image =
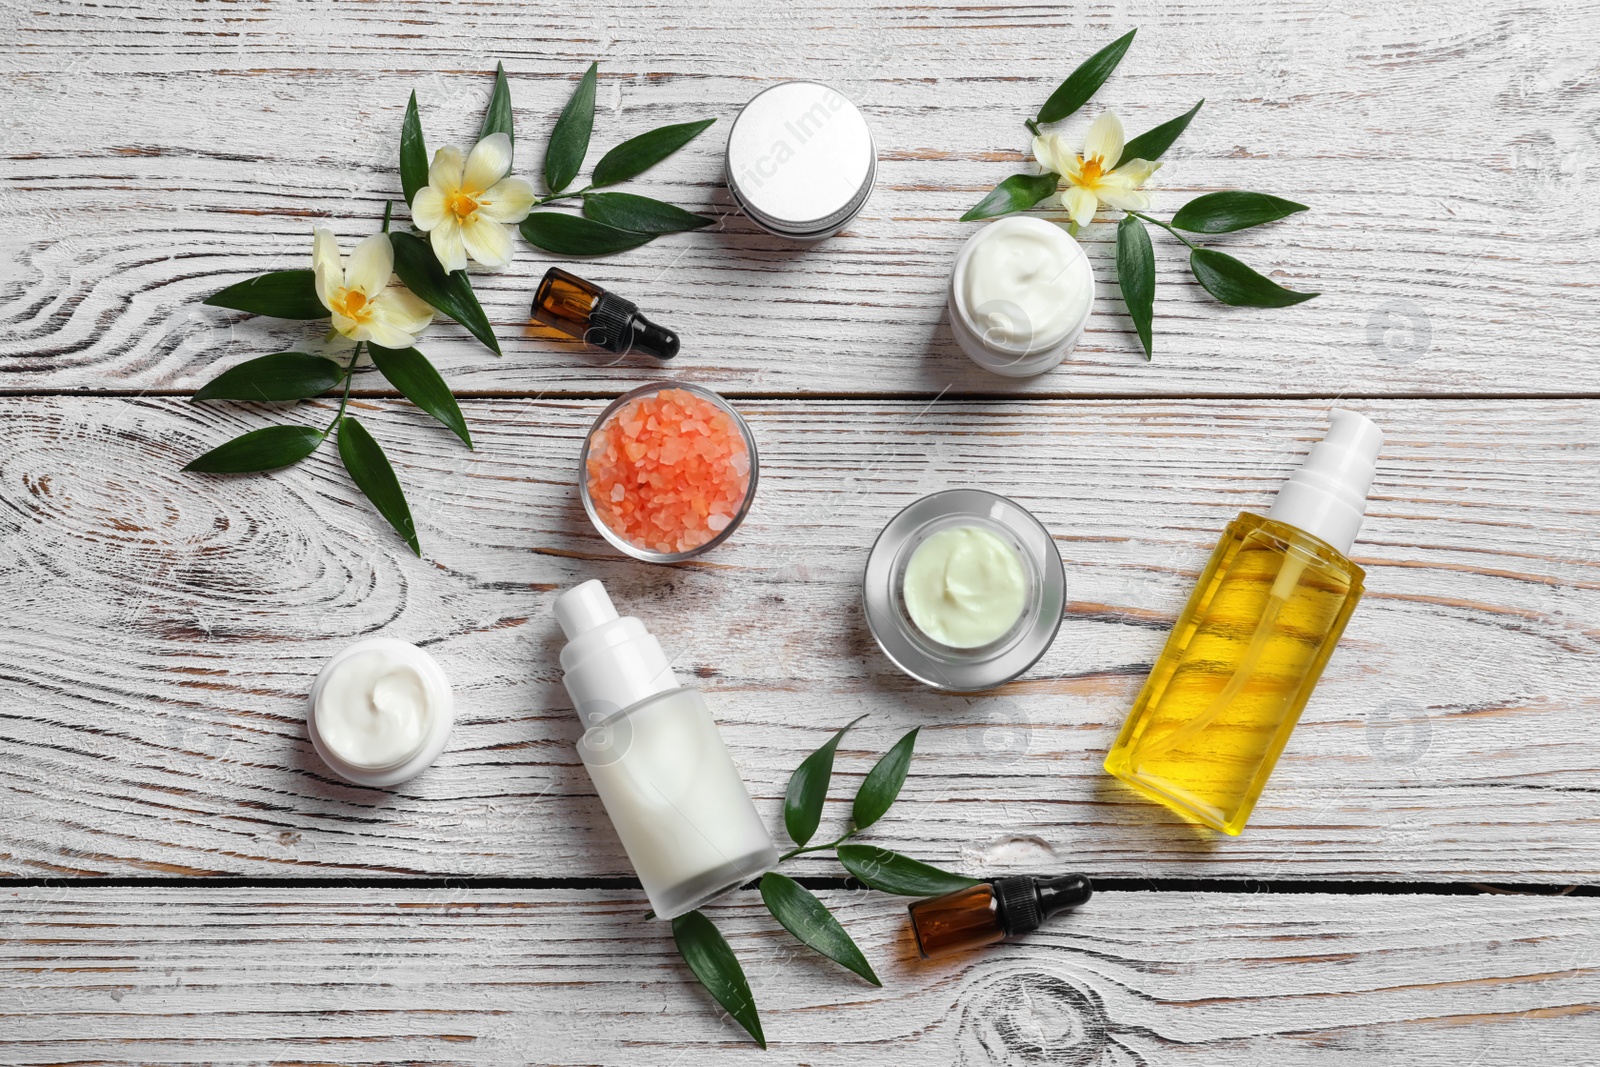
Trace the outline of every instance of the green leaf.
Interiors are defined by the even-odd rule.
[[[855,973],[875,986],[882,985],[859,948],[842,926],[815,895],[791,878],[771,870],[761,878],[760,891],[764,902],[773,916],[792,934],[803,943]]]
[[[182,470],[209,473],[247,473],[277,469],[297,462],[314,452],[323,439],[321,431],[305,426],[273,426],[249,432],[205,453],[185,466]]]
[[[421,352],[415,348],[393,350],[369,343],[368,350],[374,364],[387,380],[414,404],[437,419],[456,434],[469,448],[473,447],[468,429],[458,403],[439,373]]]
[[[342,462],[356,485],[420,558],[421,553],[413,519],[398,480],[389,461],[376,441],[354,416],[346,415],[339,421],[338,448]]]
[[[1153,356],[1152,337],[1153,307],[1156,271],[1151,239],[1143,222],[1132,215],[1125,215],[1117,227],[1117,265],[1119,284],[1126,305],[1149,360]]]
[[[546,184],[551,193],[559,193],[567,188],[580,170],[590,142],[594,117],[597,76],[597,62],[592,62],[582,76],[553,128],[545,153],[544,172]]]
[[[478,137],[481,140],[495,133],[504,132],[514,145],[514,123],[507,81],[502,63],[497,63],[497,67],[494,87]]]
[[[947,872],[895,852],[869,845],[848,844],[839,846],[837,856],[842,865],[857,879],[873,889],[898,895],[923,897],[940,895],[979,884],[979,880]]]
[[[1125,143],[1119,162],[1139,159],[1154,161],[1160,158],[1186,129],[1204,102],[1203,98],[1187,112],[1148,131]]]
[[[1137,30],[1133,30],[1093,55],[1068,76],[1052,94],[1038,112],[1035,121],[1039,123],[1055,122],[1067,117],[1081,108],[1105,82],[1120,62],[1133,40]]]
[[[304,320],[327,318],[332,314],[317,296],[314,273],[310,268],[266,273],[228,287],[205,299],[203,304],[287,319]]]
[[[599,256],[634,248],[653,240],[656,234],[620,229],[580,216],[555,210],[533,211],[520,225],[520,232],[531,244],[553,253],[576,256]]]
[[[1190,265],[1195,277],[1210,294],[1222,303],[1237,306],[1272,307],[1286,307],[1306,301],[1320,294],[1294,291],[1281,286],[1260,274],[1236,258],[1211,249],[1197,248],[1191,252]]]
[[[1202,233],[1219,233],[1230,232],[1278,220],[1294,213],[1309,210],[1305,205],[1265,194],[1245,191],[1224,191],[1202,195],[1182,206],[1171,221],[1175,228]]]
[[[282,401],[302,399],[317,396],[340,382],[345,374],[339,364],[322,356],[292,351],[258,357],[227,370],[205,385],[193,395],[192,400]]]
[[[1060,181],[1060,175],[1053,172],[1047,172],[1038,175],[1018,174],[1005,179],[985,196],[981,201],[962,216],[960,221],[972,221],[1001,215],[1031,207],[1055,191]]]
[[[806,846],[818,827],[827,790],[830,782],[836,749],[844,734],[864,717],[858,717],[834,734],[830,740],[807,757],[793,773],[787,786],[784,809],[785,826],[792,840],[799,846]]]
[[[878,762],[866,776],[857,792],[853,806],[853,825],[858,830],[867,828],[884,815],[897,798],[907,775],[915,744],[920,728],[914,728],[897,742]]]
[[[403,122],[399,148],[399,168],[404,198],[408,205],[413,201],[416,192],[427,185],[429,167],[423,131],[421,127],[416,95],[414,90],[410,96]]]
[[[745,1029],[762,1049],[767,1047],[757,1010],[744,971],[724,938],[707,917],[697,910],[672,919],[672,929],[678,951],[696,977],[722,1007]]]
[[[465,271],[446,272],[433,252],[428,241],[413,234],[393,231],[389,236],[394,252],[394,271],[411,291],[435,308],[464,326],[473,336],[498,355],[502,352],[488,319],[480,305]]]
[[[709,225],[716,220],[694,214],[671,204],[640,195],[618,192],[587,194],[583,196],[583,215],[595,221],[618,229],[658,235],[693,230]]]
[[[664,126],[633,138],[618,145],[605,154],[595,168],[591,180],[591,186],[598,187],[610,185],[633,178],[666,158],[692,140],[717,120],[707,119],[701,121]]]

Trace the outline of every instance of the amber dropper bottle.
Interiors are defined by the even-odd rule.
[[[941,896],[916,902],[909,907],[913,930],[921,957],[930,958],[970,949],[1037,930],[1046,918],[1085,903],[1093,893],[1090,880],[1080,873],[1051,878],[1015,876],[988,881]]]
[[[670,359],[678,353],[680,345],[678,335],[648,320],[632,302],[559,268],[552,267],[547,271],[536,292],[532,308],[534,319],[571,337],[580,339],[603,350],[620,354],[637,351],[662,359]]]

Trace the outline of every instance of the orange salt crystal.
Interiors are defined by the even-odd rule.
[[[595,512],[608,528],[635,547],[662,553],[680,553],[703,546],[725,530],[742,508],[750,485],[751,457],[743,434],[733,415],[709,399],[685,389],[671,388],[636,398],[625,404],[591,434],[586,465],[587,491]]]

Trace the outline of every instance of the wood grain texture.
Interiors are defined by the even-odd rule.
[[[692,982],[663,924],[642,922],[637,899],[618,893],[318,889],[150,890],[74,888],[0,893],[0,1056],[7,1064],[122,1063],[682,1065],[752,1063],[962,1065],[1144,1065],[1194,1061],[1213,1065],[1395,1063],[1434,1067],[1591,1063],[1600,1040],[1599,907],[1593,898],[1106,893],[1022,941],[932,963],[917,959],[901,900],[871,893],[823,892],[886,982],[877,990],[802,949],[762,911],[757,893],[743,893],[708,909],[744,962],[772,1049],[763,1057]]]
[[[202,296],[255,272],[307,264],[312,224],[326,221],[349,242],[375,229],[386,199],[399,197],[395,148],[407,93],[416,88],[433,145],[475,132],[499,58],[512,75],[521,173],[538,172],[543,137],[587,61],[601,60],[596,153],[655,124],[716,116],[713,131],[629,188],[718,215],[719,226],[578,267],[681,331],[686,345],[674,373],[723,388],[762,393],[921,391],[1173,395],[1592,393],[1600,388],[1595,281],[1600,265],[1600,194],[1596,185],[1600,24],[1591,4],[1473,0],[1448,6],[1131,0],[1110,5],[848,5],[778,2],[534,5],[522,1],[225,4],[154,0],[136,7],[44,0],[0,9],[0,131],[0,390],[191,389],[249,356],[306,344],[315,331],[200,307]],[[1084,235],[1102,293],[1079,353],[1060,371],[1023,383],[986,376],[958,353],[943,319],[944,282],[958,246],[974,229],[956,218],[1026,157],[1022,121],[1081,58],[1134,25],[1141,31],[1127,62],[1099,96],[1135,133],[1208,101],[1154,183],[1157,213],[1169,213],[1199,191],[1254,188],[1313,205],[1309,215],[1212,241],[1288,285],[1325,295],[1284,312],[1219,308],[1199,293],[1173,240],[1158,240],[1157,357],[1146,366],[1114,289],[1112,222],[1096,222]],[[864,214],[840,237],[802,247],[765,235],[735,212],[721,181],[720,151],[736,109],[762,87],[795,76],[833,81],[865,108],[881,146],[880,182]],[[657,372],[645,359],[614,366],[526,326],[530,292],[550,258],[523,245],[511,270],[477,280],[509,355],[498,361],[451,323],[434,327],[425,345],[457,388],[481,392],[607,392]],[[1088,113],[1065,126],[1079,137]]]
[[[742,404],[762,450],[761,490],[751,516],[729,544],[697,563],[666,569],[620,560],[588,526],[572,487],[580,438],[604,401],[483,400],[464,404],[477,453],[399,401],[359,402],[360,416],[398,463],[427,558],[413,559],[325,454],[279,474],[228,478],[180,474],[188,457],[270,419],[322,424],[326,402],[288,413],[167,398],[10,398],[0,403],[9,443],[0,461],[0,579],[13,623],[0,634],[0,872],[25,876],[114,874],[624,876],[629,870],[571,746],[579,732],[560,685],[550,604],[559,588],[596,576],[663,638],[682,675],[702,686],[772,827],[788,774],[833,728],[870,711],[845,742],[823,829],[845,822],[849,794],[876,757],[912,725],[923,729],[904,797],[868,840],[967,871],[1073,866],[1095,875],[1583,882],[1600,873],[1593,681],[1600,651],[1596,402],[1367,401],[1360,404],[1389,434],[1356,560],[1369,570],[1368,593],[1245,835],[1231,840],[1194,829],[1108,780],[1098,765],[1222,527],[1241,509],[1261,509],[1326,423],[1323,402],[767,402]],[[1017,498],[1051,529],[1068,567],[1070,609],[1055,648],[1022,680],[979,698],[936,695],[899,676],[875,650],[858,614],[859,578],[872,538],[898,508],[935,489],[976,483]],[[321,765],[304,735],[304,696],[325,658],[358,637],[383,633],[427,646],[457,683],[459,726],[437,766],[392,792],[345,786]],[[840,874],[831,860],[811,858],[801,873]]]

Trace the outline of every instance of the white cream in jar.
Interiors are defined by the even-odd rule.
[[[1033,216],[1011,216],[985,225],[964,245],[952,274],[948,299],[953,334],[964,351],[982,367],[1007,376],[1029,376],[1057,366],[1083,333],[1094,298],[1094,275],[1083,249],[1061,226]]]
[[[1002,537],[980,526],[964,525],[942,529],[919,544],[908,561],[903,581],[902,594],[907,611],[918,630],[931,639],[951,648],[975,648],[990,644],[1010,632],[1026,608],[1029,583],[1018,551]]]
[[[453,698],[447,678],[437,662],[422,649],[395,638],[374,638],[358,642],[333,657],[319,675],[312,689],[308,728],[315,748],[332,770],[349,781],[372,786],[392,785],[410,778],[431,764],[443,749],[454,719]]]

